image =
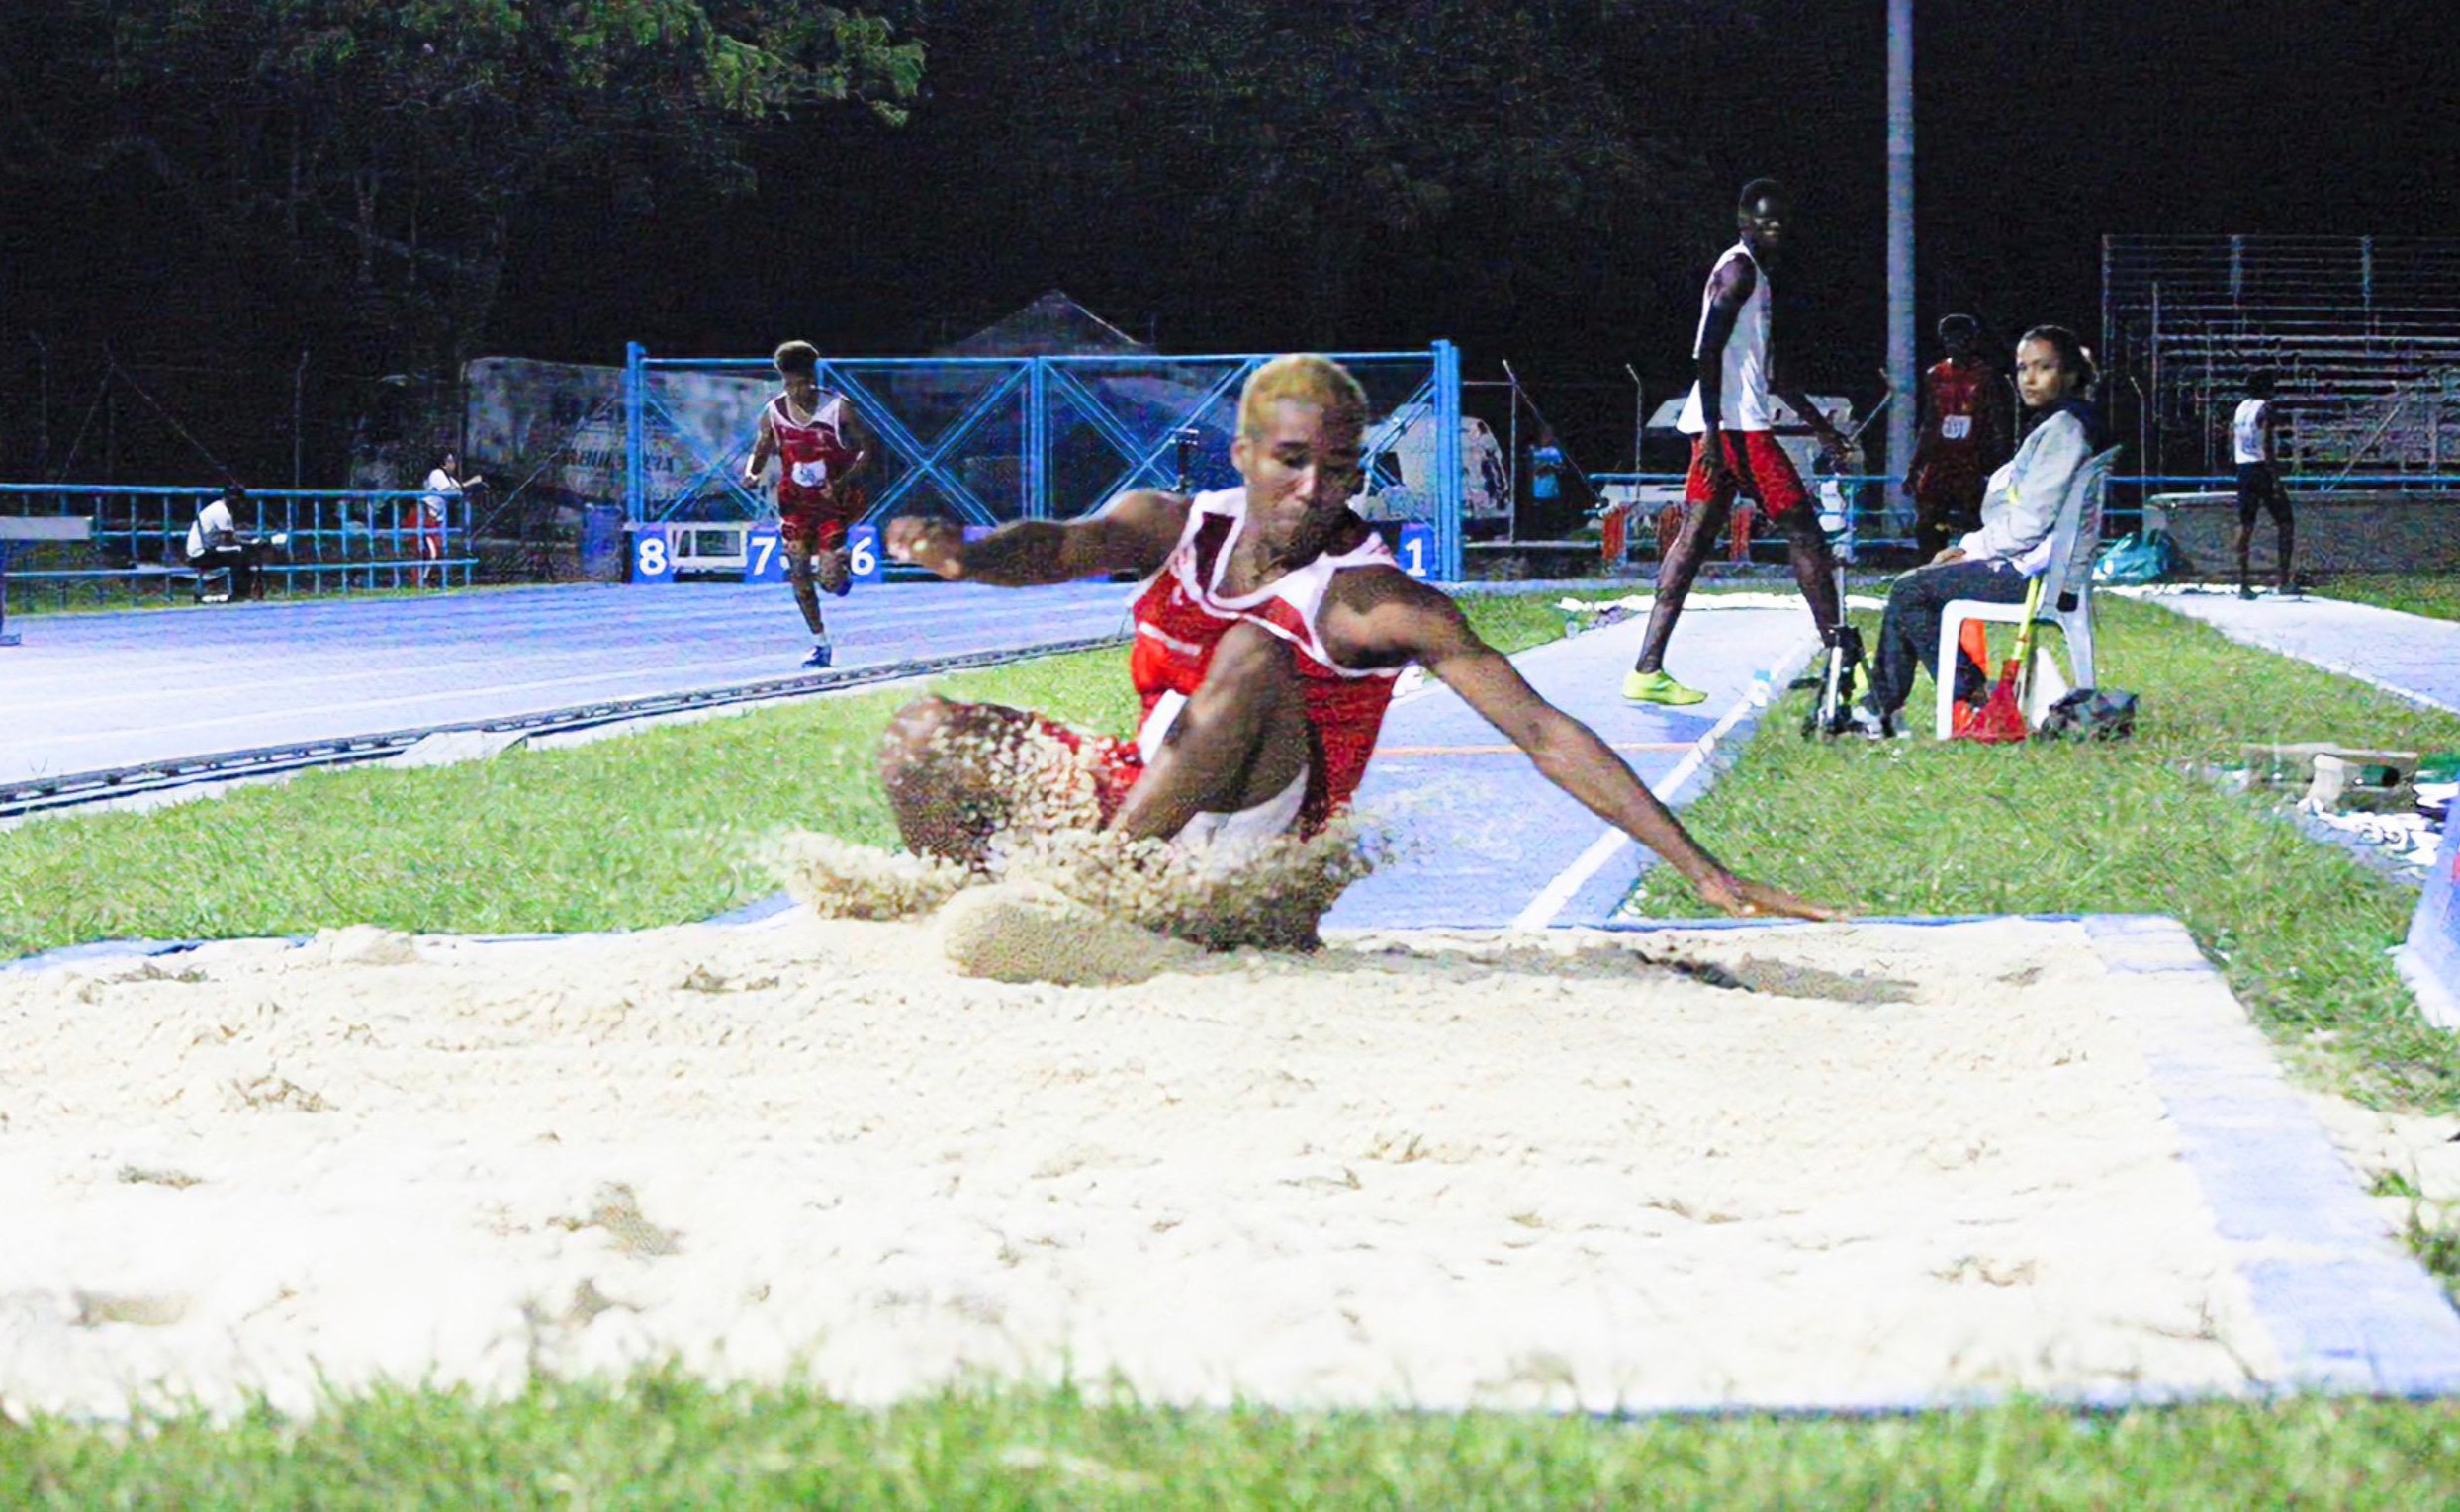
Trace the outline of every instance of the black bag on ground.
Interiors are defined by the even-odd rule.
[[[2050,708],[2037,734],[2037,738],[2123,739],[2133,735],[2138,711],[2138,695],[2131,692],[2088,689],[2072,689]]]

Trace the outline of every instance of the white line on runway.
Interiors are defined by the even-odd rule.
[[[1633,841],[1621,831],[1609,826],[1573,862],[1541,889],[1506,928],[1517,933],[1549,928],[1583,885]],[[1671,808],[1684,787],[1700,772],[1719,744],[1756,706],[1753,695],[1746,692],[1651,790]],[[1789,682],[1819,649],[1815,639],[1790,648],[1769,671],[1772,688]]]

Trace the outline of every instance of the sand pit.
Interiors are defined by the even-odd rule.
[[[294,1411],[380,1378],[512,1391],[533,1373],[616,1372],[669,1357],[715,1379],[805,1379],[870,1402],[970,1379],[1123,1380],[1146,1400],[1592,1408],[1881,1402],[2026,1392],[2232,1391],[2279,1370],[2126,1030],[2102,1010],[2115,990],[2077,925],[2021,923],[1496,939],[1353,936],[1312,959],[1252,953],[1190,959],[1131,986],[1017,985],[955,975],[928,924],[822,921],[800,911],[763,926],[500,943],[360,932],[0,976],[0,1403],[9,1412],[123,1413],[132,1397],[231,1408],[253,1390]]]

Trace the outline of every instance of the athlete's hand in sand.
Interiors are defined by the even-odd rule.
[[[1842,911],[1809,902],[1784,890],[1720,871],[1693,884],[1701,899],[1736,917],[1777,916],[1831,922],[1844,917]]]
[[[889,521],[884,539],[886,552],[892,560],[920,566],[944,578],[954,578],[961,569],[957,554],[962,544],[962,533],[959,528],[945,521],[911,516],[899,516]]]

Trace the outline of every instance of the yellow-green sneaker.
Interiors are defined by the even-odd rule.
[[[1696,704],[1705,701],[1708,695],[1703,691],[1681,684],[1662,670],[1644,673],[1636,670],[1627,673],[1621,688],[1621,696],[1629,701],[1678,706]]]

